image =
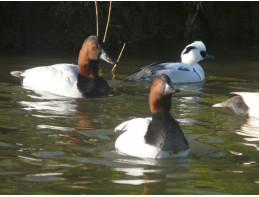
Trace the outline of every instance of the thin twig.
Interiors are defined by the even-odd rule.
[[[108,16],[106,28],[105,34],[103,39],[103,43],[105,43],[106,39],[106,37],[107,33],[110,20],[111,8],[111,6],[112,2],[110,1],[109,11]]]
[[[124,44],[121,51],[117,60],[117,63],[113,66],[112,73],[114,71],[117,65],[117,64],[119,61],[123,52],[126,45],[126,43],[124,43]]]
[[[96,33],[97,38],[99,35],[99,31],[98,18],[98,10],[97,1],[95,1],[96,15],[96,30],[97,28]]]

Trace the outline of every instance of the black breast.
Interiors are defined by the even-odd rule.
[[[176,154],[177,153],[185,150],[189,148],[189,145],[179,125],[176,121],[170,114],[168,111],[162,111],[152,115],[152,120],[148,128],[148,130],[145,136],[146,143],[147,143],[156,147],[160,148],[165,151],[171,151]]]
[[[102,78],[98,76],[97,75],[94,79],[92,78],[88,78],[83,76],[79,74],[78,75],[78,81],[77,86],[80,91],[83,95],[84,97],[99,96],[107,94],[110,88],[107,82]]]

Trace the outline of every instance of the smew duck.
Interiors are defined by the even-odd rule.
[[[202,41],[195,41],[185,47],[181,54],[181,62],[171,62],[153,63],[150,65],[144,67],[137,71],[129,77],[124,80],[133,81],[141,81],[145,80],[152,81],[157,75],[162,74],[167,74],[170,78],[172,83],[181,83],[202,82],[205,78],[205,74],[203,68],[197,63],[200,61],[205,59],[214,58],[214,57],[206,52],[206,47]]]

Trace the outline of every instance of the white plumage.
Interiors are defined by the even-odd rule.
[[[73,64],[54,64],[56,65],[36,67],[26,70],[19,75],[23,78],[23,86],[26,88],[33,89],[41,91],[46,91],[51,92],[55,94],[69,97],[73,97],[78,98],[83,97],[81,92],[78,90],[77,85],[77,78],[79,71],[78,66]]]
[[[200,82],[205,79],[205,74],[203,69],[198,63],[199,61],[210,58],[214,58],[214,56],[210,55],[206,52],[206,47],[202,41],[196,41],[191,44],[187,45],[181,54],[181,62],[172,62],[154,63],[150,65],[146,66],[142,68],[126,79],[132,81],[153,80],[154,77],[160,74],[165,74],[169,76],[172,83],[183,83]]]
[[[166,151],[162,151],[161,149],[151,145],[147,144],[146,143],[144,137],[148,129],[148,127],[152,119],[153,118],[149,117],[147,118],[136,118],[122,123],[115,128],[115,132],[122,132],[122,133],[117,139],[115,143],[115,148],[119,150],[120,152],[133,156],[145,158],[163,158],[182,157],[186,157],[188,154],[190,150],[189,149],[180,153],[176,154]]]

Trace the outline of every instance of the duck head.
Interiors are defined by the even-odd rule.
[[[108,54],[104,48],[104,44],[95,36],[89,36],[84,42],[79,53],[78,64],[80,72],[81,75],[92,78],[97,74],[99,69],[98,68],[99,65],[98,60],[101,59],[111,64],[115,64],[116,63]]]
[[[171,105],[171,99],[172,93],[176,92],[177,91],[173,86],[169,77],[165,74],[161,74],[161,75],[156,76],[153,81],[152,84],[149,96],[149,101],[150,109],[153,114],[156,113],[166,110],[166,111],[170,111]]]
[[[80,51],[80,54],[82,50],[82,53],[85,53],[81,55],[83,56],[87,56],[85,57],[89,60],[96,60],[101,59],[111,64],[115,64],[116,63],[108,54],[104,48],[104,44],[100,41],[99,40],[96,36],[89,36],[84,42]]]
[[[202,60],[212,58],[214,58],[214,56],[209,54],[206,52],[206,48],[203,42],[201,41],[196,41],[186,46],[181,55],[181,59],[183,63],[189,64],[189,65],[197,63]]]

